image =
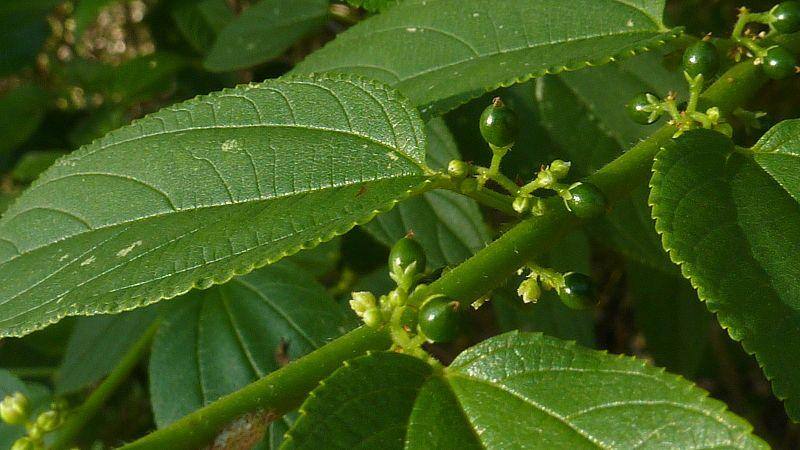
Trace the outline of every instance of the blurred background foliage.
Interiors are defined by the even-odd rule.
[[[187,98],[239,84],[279,76],[344,29],[376,12],[361,9],[374,4],[376,10],[397,2],[361,1],[362,8],[325,0],[124,0],[1,0],[0,5],[0,211],[58,157],[148,113]],[[476,340],[506,329],[538,330],[587,345],[646,358],[694,380],[754,424],[757,433],[777,448],[800,448],[800,428],[790,423],[755,363],[719,326],[665,257],[650,226],[642,191],[640,197],[620,206],[606,222],[596,224],[601,233],[573,234],[546,260],[556,269],[588,271],[601,283],[601,307],[594,313],[575,313],[546,298],[535,305],[523,305],[514,295],[513,283],[492,297],[492,308],[483,308],[474,315],[474,334],[453,345],[433,349],[443,360]],[[572,159],[577,171],[592,171],[647,132],[613,120],[626,98],[610,100],[597,95],[588,111],[574,99],[592,77],[618,79],[613,67],[576,76],[553,76],[486,95],[449,113],[436,127],[449,126],[453,136],[444,140],[465,159],[486,163],[489,155],[477,130],[477,118],[491,97],[499,94],[521,115],[524,130],[514,151],[507,157],[510,177],[525,177],[554,158]],[[395,238],[385,230],[357,229],[305,260],[330,293],[344,298],[352,289],[371,289],[378,293],[388,285],[385,271],[386,243]],[[53,389],[57,383],[68,340],[83,319],[70,319],[21,339],[0,339],[0,367],[26,382],[30,391]],[[147,391],[147,371],[142,366],[122,391],[118,392],[82,438],[82,443],[110,444],[134,437],[153,427]],[[683,26],[692,34],[726,37],[742,0],[668,0],[666,23]],[[739,142],[753,142],[764,128],[784,118],[800,116],[800,103],[786,92],[800,93],[800,79],[796,77],[769,86],[749,109],[769,113],[758,120],[743,112],[734,129]],[[666,77],[655,81],[656,73],[618,65],[639,84],[662,86],[676,62],[669,48],[657,57]],[[579,142],[562,124],[577,121],[580,127],[612,130],[609,136]],[[484,211],[488,228],[479,235],[500,233],[506,225],[501,217]],[[640,222],[643,229],[626,234],[613,233],[620,223]],[[747,0],[752,10],[768,10],[773,1]],[[300,25],[287,26],[298,13],[305,17]],[[85,391],[68,397],[76,404]],[[458,263],[442,256],[442,265]]]

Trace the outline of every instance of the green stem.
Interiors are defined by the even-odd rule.
[[[121,447],[125,450],[144,449],[163,450],[194,449],[201,448],[213,440],[225,426],[243,414],[261,409],[267,409],[271,416],[278,417],[296,408],[311,390],[315,388],[322,379],[341,366],[342,362],[370,351],[378,351],[388,349],[391,343],[387,330],[377,330],[363,326],[329,343],[323,347],[244,387],[186,416],[181,419],[134,442]]]
[[[160,321],[156,320],[132,346],[117,365],[100,385],[93,391],[82,405],[69,413],[66,421],[59,430],[55,440],[50,449],[55,450],[68,448],[83,428],[98,412],[103,405],[127,378],[147,351],[158,327]]]
[[[476,190],[468,192],[464,192],[455,187],[449,189],[462,194],[475,200],[479,203],[486,206],[500,211],[511,216],[516,216],[520,215],[513,209],[513,198],[507,195],[496,192],[490,189],[479,187]]]
[[[299,406],[308,393],[323,379],[340,366],[343,361],[368,351],[388,348],[391,341],[386,331],[362,327],[332,342],[304,357],[152,434],[124,447],[124,449],[188,449],[201,447],[211,441],[226,424],[245,413],[265,408],[279,415]],[[457,267],[445,273],[425,290],[425,296],[442,292],[468,304],[492,290],[538,254],[552,247],[558,239],[579,223],[565,208],[561,199],[551,198],[546,201],[546,213],[522,221],[491,244]],[[591,176],[590,180],[600,188],[612,202],[618,200],[648,179],[655,155],[671,138],[675,131],[675,127],[666,125]],[[723,114],[728,114],[754,95],[767,79],[751,61],[746,61],[731,68],[706,90],[699,102],[701,107],[717,106]],[[797,51],[800,38],[789,41],[787,48]]]

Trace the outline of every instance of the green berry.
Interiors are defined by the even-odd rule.
[[[18,425],[24,423],[27,419],[29,412],[29,403],[27,398],[24,394],[17,392],[7,396],[0,403],[0,419],[10,425]]]
[[[519,125],[517,116],[515,112],[503,103],[498,96],[483,112],[480,118],[480,132],[486,142],[496,147],[507,147],[511,145],[515,142],[519,129]]]
[[[428,299],[419,310],[418,326],[420,333],[432,342],[449,342],[454,340],[458,336],[460,329],[460,314],[459,312],[460,304],[456,301],[444,296],[439,296]]]
[[[792,53],[779,46],[773,46],[767,50],[763,63],[763,69],[765,74],[770,78],[777,80],[786,78],[795,73],[795,68],[797,65],[797,61]]]
[[[576,216],[582,219],[590,219],[598,217],[606,211],[607,205],[607,201],[605,195],[593,184],[586,182],[579,182],[572,185],[569,189],[570,196],[566,201],[567,208]]]
[[[564,275],[564,286],[559,292],[559,297],[565,305],[573,309],[585,309],[590,307],[596,303],[594,289],[594,285],[590,277],[582,273],[570,272]]]
[[[34,441],[28,437],[21,437],[15,441],[11,447],[11,450],[35,450],[37,447]]]
[[[796,1],[786,1],[777,5],[772,9],[771,14],[773,18],[771,24],[778,32],[788,34],[800,31],[800,2]]]
[[[683,56],[683,68],[693,78],[702,73],[706,80],[711,79],[716,73],[719,68],[719,58],[716,47],[710,42],[701,40],[687,48]]]
[[[634,122],[644,125],[653,123],[652,114],[648,107],[651,105],[650,101],[648,97],[654,98],[658,98],[651,93],[640,93],[633,97],[625,106],[627,112],[629,116]]]
[[[402,272],[413,263],[416,263],[416,272],[420,273],[424,272],[426,265],[426,257],[423,249],[417,241],[410,237],[406,236],[395,243],[390,252],[389,259],[389,266],[391,271],[396,272]]]

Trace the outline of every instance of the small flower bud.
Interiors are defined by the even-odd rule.
[[[534,303],[540,298],[541,294],[541,289],[539,285],[537,277],[533,276],[526,279],[519,285],[517,292],[522,298],[524,303]]]
[[[27,397],[19,392],[6,396],[0,404],[0,417],[5,422],[11,425],[18,425],[25,422],[29,413],[29,403]]]
[[[518,213],[522,214],[529,210],[531,205],[531,199],[528,197],[516,197],[512,204],[513,209]]]
[[[377,327],[381,325],[382,319],[380,311],[376,309],[371,309],[366,311],[363,316],[363,320],[366,325],[370,327]]]
[[[46,432],[50,432],[54,430],[60,426],[61,422],[61,417],[58,412],[53,410],[49,410],[40,414],[36,420],[36,424],[42,431]]]
[[[370,292],[352,292],[352,298],[349,303],[351,308],[355,311],[357,315],[362,316],[367,311],[371,309],[375,309],[377,304],[375,296]]]
[[[550,165],[549,170],[553,177],[559,180],[567,176],[571,166],[571,162],[567,162],[560,160],[554,160]]]
[[[468,164],[463,161],[459,160],[453,160],[449,162],[447,170],[449,175],[454,178],[462,178],[466,177],[469,173],[469,168]]]

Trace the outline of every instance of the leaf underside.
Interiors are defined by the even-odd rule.
[[[302,407],[300,416],[284,441],[282,449],[349,448],[421,449],[438,448],[493,449],[502,448],[560,449],[701,448],[749,449],[769,447],[752,434],[748,423],[725,410],[725,406],[685,380],[647,365],[641,360],[594,351],[544,335],[513,332],[492,338],[464,352],[443,373],[436,373],[424,362],[409,356],[393,353],[374,354],[352,360],[322,383]]]
[[[749,155],[735,152],[733,143],[721,134],[703,130],[687,134],[664,148],[657,157],[651,182],[651,202],[658,232],[662,234],[663,244],[711,310],[734,339],[741,341],[745,350],[754,354],[773,385],[775,395],[784,400],[789,417],[800,419],[800,375],[796,363],[800,358],[800,267],[798,260],[800,245],[800,183],[797,176],[800,171],[800,120],[780,123],[764,136]]]
[[[355,73],[387,82],[408,96],[426,117],[442,113],[486,92],[546,74],[601,64],[661,45],[677,33],[666,29],[661,21],[664,0],[579,0],[567,2],[560,0],[507,0],[500,2],[485,0],[406,0],[400,4],[351,28],[326,46],[310,55],[296,67],[295,74],[332,71]]]
[[[0,218],[0,336],[22,335],[69,315],[118,312],[179,295],[194,287],[209,287],[345,232],[392,205],[425,180],[424,161],[426,142],[419,116],[410,104],[386,86],[354,77],[337,75],[287,78],[225,90],[169,107],[116,131],[62,159],[49,169]]]
[[[235,391],[339,336],[351,326],[343,311],[312,277],[292,263],[282,261],[207,290],[189,293],[174,302],[154,341],[149,368],[150,392],[156,425],[161,428],[225,395]],[[269,442],[279,442],[291,418],[285,416],[270,426]]]

